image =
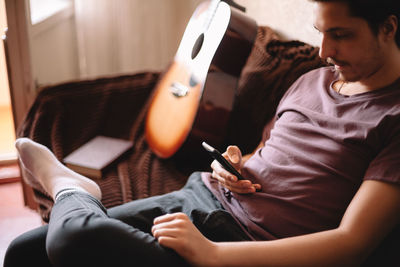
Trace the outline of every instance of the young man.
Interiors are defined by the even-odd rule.
[[[22,236],[11,244],[5,260],[5,267],[17,265],[21,257],[34,264],[31,257],[48,258],[43,251],[45,237],[48,257],[54,266],[158,266],[184,266],[189,263],[198,266],[358,266],[400,225],[400,176],[398,169],[400,158],[400,58],[398,24],[400,10],[397,0],[338,1],[315,1],[315,27],[321,34],[320,56],[332,63],[335,67],[315,70],[301,77],[287,92],[279,105],[270,137],[263,146],[245,161],[236,146],[228,147],[225,155],[249,180],[239,181],[216,162],[212,162],[213,174],[193,174],[184,189],[166,195],[132,202],[106,211],[100,203],[101,193],[96,184],[64,167],[46,148],[28,139],[19,139],[16,143],[24,169],[35,177],[55,200],[49,225]],[[393,266],[400,265],[400,258],[389,253],[383,256],[397,260]],[[378,266],[387,266],[384,257]]]

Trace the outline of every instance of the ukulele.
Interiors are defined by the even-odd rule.
[[[199,146],[203,140],[218,146],[223,140],[236,94],[237,83],[242,69],[252,49],[257,31],[257,25],[255,21],[245,16],[243,12],[235,8],[239,6],[231,1],[211,0],[200,4],[196,9],[188,23],[173,61],[157,83],[150,104],[146,118],[145,127],[145,134],[146,140],[153,152],[161,158],[169,158],[185,146]],[[231,2],[232,6],[226,3]]]

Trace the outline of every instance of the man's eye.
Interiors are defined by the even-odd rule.
[[[349,33],[332,33],[332,38],[336,40],[341,40],[350,38],[352,35]]]

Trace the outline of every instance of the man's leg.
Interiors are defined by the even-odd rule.
[[[46,242],[46,249],[51,262],[56,266],[158,266],[166,264],[172,266],[185,266],[188,264],[173,251],[162,247],[152,235],[129,225],[117,219],[109,218],[104,208],[98,200],[87,193],[79,192],[70,192],[59,197],[52,210]]]
[[[180,212],[186,213],[205,236],[214,241],[233,241],[248,240],[247,237],[236,223],[230,214],[226,212],[212,194],[201,181],[200,173],[194,173],[189,179],[185,187],[181,190],[164,195],[133,201],[129,203],[109,209],[107,213],[112,218],[120,220],[129,225],[146,233],[150,233],[154,218],[167,213]],[[5,263],[4,267],[19,266],[26,266],[34,263],[35,266],[50,266],[45,247],[45,241],[47,233],[47,225],[23,234],[12,242],[6,255]],[[63,236],[57,239],[63,240]]]
[[[220,203],[204,184],[201,179],[201,172],[195,172],[189,178],[185,186],[180,190],[176,191],[160,196],[137,200],[109,209],[108,213],[110,217],[120,220],[145,232],[150,233],[154,218],[165,214],[177,212],[182,212],[186,214],[200,231],[204,235],[212,241],[242,241],[250,239],[235,220],[230,213],[227,212]]]
[[[135,201],[110,210],[109,215],[115,219],[108,218],[103,207],[96,198],[86,194],[67,190],[59,198],[52,212],[50,230],[47,239],[47,248],[53,261],[62,264],[71,264],[78,265],[75,259],[82,258],[90,265],[97,261],[96,265],[109,264],[116,266],[118,260],[123,265],[133,262],[137,264],[142,260],[144,265],[150,265],[169,262],[175,266],[184,264],[174,252],[159,246],[158,242],[149,234],[154,218],[163,214],[181,211],[187,214],[204,235],[212,240],[219,241],[248,240],[248,238],[234,220],[230,214],[223,210],[221,205],[208,190],[201,181],[199,173],[195,173],[190,179],[184,189],[164,196]],[[60,191],[76,187],[81,192],[94,191],[94,195],[100,195],[91,184],[85,184],[86,178],[78,177],[78,181],[71,180],[69,170],[65,172],[55,159],[55,170],[51,170],[54,166],[54,160],[50,151],[34,151],[43,149],[35,143],[31,146],[30,142],[26,141],[25,149],[18,145],[21,156],[32,175],[44,176],[40,183],[54,184],[49,174],[56,176],[62,176],[64,184],[56,183]],[[10,255],[15,255],[15,248],[20,248],[19,252],[28,250],[22,245],[30,233],[26,233],[15,240],[7,253],[6,258],[13,259]],[[41,247],[47,231],[36,230],[31,231],[37,235],[36,241]],[[39,155],[47,160],[38,167],[32,157]],[[59,192],[52,192],[54,197]],[[10,264],[5,267],[15,266]],[[158,259],[158,263],[152,262]],[[48,162],[53,162],[49,166]],[[41,249],[37,249],[39,254]],[[146,255],[150,256],[149,260]],[[111,263],[107,262],[111,259]]]
[[[36,228],[22,234],[13,240],[8,247],[5,255],[4,262],[4,267],[36,266],[47,267],[52,266],[48,258],[46,250],[46,239],[48,227],[49,226],[46,225]]]
[[[46,245],[49,258],[58,265],[63,266],[67,261],[69,265],[77,265],[76,259],[85,259],[85,265],[106,266],[112,265],[117,266],[158,266],[168,265],[173,266],[186,266],[185,261],[173,251],[161,246],[150,232],[154,218],[167,213],[182,212],[188,215],[199,230],[207,237],[215,241],[238,241],[249,240],[230,214],[226,212],[201,181],[199,173],[193,173],[184,189],[164,195],[139,200],[111,209],[107,212],[98,200],[88,194],[79,192],[67,193],[59,197],[52,211]]]
[[[27,173],[33,176],[54,199],[55,204],[52,210],[46,238],[46,250],[51,262],[56,266],[138,266],[156,266],[164,264],[169,264],[173,266],[182,266],[187,264],[175,252],[161,246],[151,234],[144,232],[121,221],[108,217],[106,211],[100,202],[101,193],[99,187],[92,181],[74,172],[62,165],[46,147],[24,138],[17,140],[16,145],[19,152],[22,165]]]

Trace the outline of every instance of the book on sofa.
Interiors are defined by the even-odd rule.
[[[110,167],[116,163],[133,147],[133,143],[134,142],[122,139],[103,136],[97,136],[92,139],[74,151],[63,159],[66,166],[78,173],[91,178],[101,178],[105,171]]]

